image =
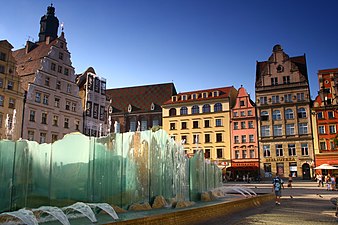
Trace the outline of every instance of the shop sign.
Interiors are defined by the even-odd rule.
[[[232,165],[234,167],[257,167],[259,166],[258,163],[254,162],[245,162],[239,163],[233,162]]]
[[[295,158],[291,157],[287,157],[289,158],[268,158],[267,157],[266,162],[276,162],[291,161],[295,161]]]

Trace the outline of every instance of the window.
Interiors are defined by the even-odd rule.
[[[50,79],[51,78],[47,77],[45,79],[45,85],[48,86],[50,85]]]
[[[78,132],[80,129],[80,122],[81,121],[77,120],[75,122],[75,128]]]
[[[193,99],[197,99],[197,94],[192,94],[191,97]]]
[[[105,81],[101,81],[101,94],[104,95],[106,94],[106,82]]]
[[[2,106],[3,108],[4,104],[4,96],[0,95],[0,106]]]
[[[181,122],[181,129],[187,129],[187,122]]]
[[[248,116],[252,116],[252,110],[248,110]]]
[[[65,108],[66,110],[70,110],[71,101],[70,103],[70,101],[66,101],[66,105]]]
[[[205,104],[204,106],[203,104],[202,111],[204,113],[208,113],[212,110],[210,110],[210,105],[209,104]]]
[[[247,151],[246,150],[242,150],[242,157],[243,159],[247,158]]]
[[[262,111],[261,114],[261,121],[268,121],[269,119],[269,115],[267,111]]]
[[[219,92],[218,91],[214,91],[213,93],[213,97],[215,97],[219,96]]]
[[[6,61],[6,54],[2,52],[0,52],[0,60],[2,61]]]
[[[216,103],[214,106],[214,112],[221,112],[222,110],[222,104],[220,103]]]
[[[37,92],[36,91],[35,98],[35,102],[40,103],[41,101],[41,93]]]
[[[271,155],[270,149],[270,145],[263,145],[263,153],[264,157],[270,157]]]
[[[197,121],[193,121],[193,128],[199,128],[199,122]]]
[[[217,151],[217,158],[223,158],[223,150],[220,148],[219,148],[215,151]]]
[[[56,115],[54,115],[53,118],[53,126],[58,126],[58,118],[60,118]]]
[[[205,149],[205,158],[209,159],[210,157],[210,149]]]
[[[180,111],[180,115],[187,115],[188,113],[187,107],[181,107]]]
[[[62,73],[62,66],[58,65],[58,73]]]
[[[141,131],[143,131],[147,130],[148,127],[147,122],[147,121],[144,117],[141,121]]]
[[[238,112],[234,112],[233,115],[234,117],[238,117]]]
[[[284,97],[284,101],[287,103],[292,103],[292,95],[290,94],[285,94]]]
[[[46,141],[46,133],[42,132],[40,134],[40,143],[45,143]]]
[[[7,107],[14,109],[15,109],[15,99],[11,98],[9,98],[9,106]]]
[[[210,126],[210,120],[204,120],[204,126],[205,128],[209,128]]]
[[[47,113],[42,113],[41,116],[41,124],[47,124]]]
[[[71,93],[71,84],[67,84],[67,93]]]
[[[205,143],[210,143],[210,134],[205,134]]]
[[[264,163],[264,172],[266,173],[270,173],[271,175],[271,163]]]
[[[279,100],[279,96],[272,96],[272,103],[275,104],[279,103],[280,101]]]
[[[234,136],[234,142],[235,144],[239,144],[239,136]]]
[[[182,143],[187,143],[187,136],[186,135],[182,135],[181,137],[182,141]]]
[[[333,119],[334,117],[334,112],[332,111],[328,111],[328,117],[329,119]]]
[[[55,63],[51,63],[51,69],[52,71],[56,71],[56,64]]]
[[[326,146],[326,142],[324,141],[320,141],[319,146],[320,144],[319,148],[320,146],[320,150],[326,150],[327,149]]]
[[[2,65],[0,65],[0,73],[3,73],[4,75],[5,71],[5,67]]]
[[[278,77],[274,77],[272,78],[271,79],[271,85],[278,85]]]
[[[238,122],[234,122],[234,130],[238,130],[239,129]]]
[[[4,79],[0,78],[0,88],[4,87],[3,86],[3,80]]]
[[[275,145],[276,149],[276,157],[280,157],[283,156],[283,149],[282,144],[277,144]]]
[[[305,96],[304,93],[297,93],[297,101],[304,101],[305,100]]]
[[[325,134],[325,126],[324,125],[320,125],[319,124],[318,129],[319,134]]]
[[[242,135],[241,138],[241,143],[246,143],[246,135]]]
[[[64,68],[64,75],[68,76],[69,74],[69,69],[68,68]]]
[[[282,136],[282,125],[273,125],[274,132],[273,130],[274,133],[274,136]]]
[[[299,108],[298,111],[298,118],[306,118],[307,117],[305,108]]]
[[[330,134],[335,134],[336,132],[336,125],[329,125],[329,128]]]
[[[308,124],[306,123],[299,123],[299,134],[308,134]]]
[[[170,130],[176,130],[176,124],[174,123],[170,123]]]
[[[65,118],[64,121],[64,128],[69,128],[69,118]]]
[[[60,98],[55,98],[54,101],[54,107],[59,108],[60,106]]]
[[[248,121],[248,128],[252,129],[253,127],[254,129],[254,125],[253,121]]]
[[[63,60],[63,53],[61,52],[59,52],[59,59]]]
[[[241,111],[240,113],[241,117],[245,117],[245,111]]]
[[[318,120],[319,119],[323,119],[324,117],[323,116],[323,112],[318,112],[317,115]]]
[[[286,124],[286,134],[287,136],[294,135],[295,135],[295,131],[294,124]]]
[[[105,112],[105,107],[104,106],[100,106],[100,113],[99,118],[102,122],[103,121],[105,120],[105,116],[107,112],[106,110]],[[76,104],[74,103],[72,103],[72,112],[74,107],[74,110],[76,108]],[[75,108],[74,106],[75,104]]]
[[[274,110],[273,113],[273,120],[281,120],[281,114],[280,110]]]
[[[290,76],[283,76],[283,84],[289,84],[290,82]]]
[[[250,134],[249,137],[249,142],[252,143],[254,142],[254,135]]]
[[[263,106],[264,105],[268,103],[267,101],[267,97],[265,95],[264,97],[260,97],[260,102]]]
[[[35,122],[35,111],[34,110],[30,110],[30,114],[29,121],[34,122]]]
[[[76,112],[76,103],[72,103],[72,111],[75,112]],[[102,108],[101,111],[103,114]]]
[[[240,106],[245,106],[245,102],[241,100],[240,102]]]
[[[222,137],[222,133],[216,133],[216,142],[222,142],[223,141]]]
[[[29,130],[28,133],[28,140],[30,141],[34,141],[34,131]]]
[[[56,134],[52,134],[52,143],[53,143],[58,140],[58,135]]]
[[[292,109],[286,109],[285,112],[285,118],[288,119],[294,119],[294,114]]]
[[[296,151],[295,144],[288,144],[288,148],[289,156],[296,156]]]
[[[14,86],[14,82],[12,81],[8,81],[7,89],[9,90],[13,90]]]
[[[262,137],[269,137],[270,135],[270,127],[268,126],[261,126],[261,133]]]
[[[235,159],[239,159],[239,150],[235,150]]]
[[[182,98],[183,101],[186,101],[187,99],[187,95],[183,95]]]
[[[335,148],[334,140],[330,140],[330,149],[332,150],[336,149]]]
[[[302,156],[308,156],[309,155],[308,144],[306,143],[302,143],[301,146],[301,152]]]
[[[86,106],[86,110],[85,108],[86,112],[86,116],[91,117],[92,113],[92,102],[88,101],[87,100]]]
[[[199,135],[198,134],[194,134],[193,137],[193,144],[195,144],[199,143]]]
[[[199,112],[199,106],[198,105],[194,105],[193,107],[192,105],[192,114],[198,114]]]
[[[250,150],[250,158],[255,158],[255,151],[254,150]]]
[[[203,92],[205,93],[202,93],[202,98],[207,98],[208,97],[208,93],[207,92]]]
[[[246,129],[246,123],[247,122],[243,121],[241,123],[241,129]]]
[[[60,90],[61,88],[61,83],[62,82],[58,81],[56,83],[56,89]]]
[[[216,119],[215,122],[216,127],[222,127],[223,126],[222,123],[222,119]]]
[[[43,100],[43,104],[48,105],[48,100],[49,96],[48,95],[44,95]]]
[[[169,116],[176,116],[176,109],[175,108],[171,108],[169,111]]]

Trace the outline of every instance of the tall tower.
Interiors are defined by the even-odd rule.
[[[59,21],[57,17],[55,15],[55,9],[53,6],[53,4],[50,5],[52,6],[48,6],[47,9],[47,14],[41,17],[40,24],[39,42],[41,42],[45,41],[48,36],[50,37],[51,41],[57,38],[58,29],[59,25]]]

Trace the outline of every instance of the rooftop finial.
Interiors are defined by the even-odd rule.
[[[63,33],[64,29],[64,23],[62,21],[61,26],[61,30]]]

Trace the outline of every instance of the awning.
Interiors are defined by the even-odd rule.
[[[314,168],[315,169],[322,169],[333,170],[338,169],[338,167],[335,167],[328,164],[323,164],[319,166]]]

